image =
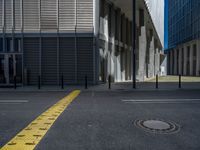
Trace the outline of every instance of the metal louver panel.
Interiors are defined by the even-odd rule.
[[[39,25],[40,27],[39,18],[40,14],[39,13],[39,6],[40,8],[39,0],[24,0],[23,3],[23,7],[24,11],[23,9],[24,19],[24,30],[28,32],[38,32],[40,28]]]
[[[93,30],[93,0],[77,0],[77,31],[83,32],[88,31],[92,32]]]
[[[42,38],[42,80],[42,84],[47,85],[53,85],[57,84],[57,38]]]
[[[60,0],[59,3],[59,30],[62,31],[73,31],[75,30],[76,18],[76,5],[75,0]]]
[[[85,74],[86,76],[87,74],[88,80],[92,85],[93,77],[93,71],[94,73],[93,67],[94,63],[93,62],[93,38],[89,37],[79,37],[81,38],[77,38],[77,58],[78,62],[77,63],[78,79],[78,83],[84,83]]]
[[[39,38],[24,38],[24,69],[27,70],[27,78],[26,75],[25,73],[25,79],[26,77],[29,84],[37,84],[39,72],[40,57],[39,56]]]
[[[21,31],[22,23],[21,25],[22,21],[21,23],[22,19],[21,17],[23,16],[21,14],[22,12],[21,8],[22,4],[22,0],[15,0],[14,2],[15,10],[15,14],[14,12],[15,16],[15,31],[20,32]]]
[[[41,0],[41,30],[46,32],[50,32],[58,30],[57,29],[57,0]]]
[[[12,30],[12,14],[13,16],[12,11],[12,0],[5,0],[5,20],[6,32],[11,32]]]
[[[59,46],[60,50],[59,49],[60,54],[59,59],[60,71],[60,75],[63,75],[64,79],[64,83],[67,84],[75,84],[75,53],[75,38],[69,37],[71,38],[60,38],[59,40],[60,42]]]
[[[3,0],[0,0],[0,32],[2,32],[3,24],[3,20],[2,22],[3,16]]]

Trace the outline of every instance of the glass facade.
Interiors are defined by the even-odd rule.
[[[178,43],[179,44],[195,39],[200,38],[200,1],[198,0],[168,0],[168,32],[169,36],[168,37],[168,47],[171,48],[175,47]]]

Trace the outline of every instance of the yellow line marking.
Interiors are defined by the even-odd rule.
[[[70,94],[59,101],[51,107],[46,111],[39,116],[33,121],[25,128],[20,132],[4,146],[0,149],[3,150],[33,150],[36,146],[41,140],[54,123],[57,119],[72,101],[80,94],[80,90],[76,90],[70,93]]]

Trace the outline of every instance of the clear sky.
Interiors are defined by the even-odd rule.
[[[168,0],[165,0],[165,14],[164,19],[165,17],[164,22],[165,20],[164,34],[164,48],[167,49],[168,47]]]

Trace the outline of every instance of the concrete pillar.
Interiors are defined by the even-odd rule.
[[[158,48],[156,49],[155,58],[155,75],[159,75],[160,73],[160,54]]]
[[[174,49],[170,50],[170,75],[174,74],[173,73],[173,50]]]
[[[198,40],[197,43],[197,55],[196,60],[197,58],[196,63],[197,61],[196,70],[196,75],[199,76],[200,76],[200,40]]]
[[[111,32],[111,36],[110,34],[111,38],[110,36],[111,42],[111,73],[112,79],[114,82],[115,70],[114,64],[115,58],[115,11],[112,5],[111,7],[111,30],[110,28]]]
[[[193,59],[194,61],[193,54],[193,44],[190,44],[190,59],[189,57],[190,65],[190,71],[189,75],[192,76],[193,76]]]
[[[154,38],[152,35],[152,39],[150,43],[149,54],[148,70],[148,77],[150,78],[154,76],[154,55],[155,45]]]
[[[137,77],[139,81],[144,81],[145,71],[145,64],[146,56],[146,52],[147,46],[146,48],[147,43],[146,32],[146,28],[147,27],[143,26],[141,28],[141,36],[139,38],[139,65],[138,63],[139,67],[138,72],[138,77]]]
[[[178,73],[179,75],[182,74],[182,48],[179,48],[179,55],[178,58],[179,56],[178,62],[178,67],[179,65],[178,69],[179,67]]]
[[[177,50],[179,49],[174,49],[174,55],[173,57],[174,61],[174,65],[173,63],[174,66],[173,75],[177,75]]]
[[[184,60],[183,71],[183,75],[185,75],[186,77],[187,73],[187,46],[185,45],[183,46],[184,50]]]
[[[125,51],[123,51],[125,50],[121,51],[121,81],[125,81]]]

